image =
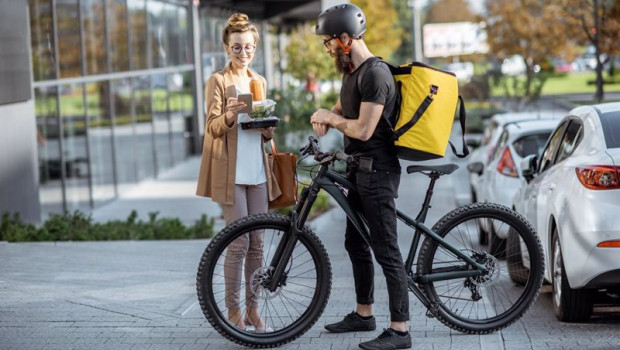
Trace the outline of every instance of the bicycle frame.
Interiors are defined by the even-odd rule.
[[[437,281],[480,276],[488,272],[487,268],[466,255],[423,224],[429,208],[435,181],[439,178],[439,175],[431,175],[431,182],[427,191],[422,207],[415,220],[410,218],[403,212],[397,209],[397,218],[416,231],[404,265],[409,275],[409,288],[424,305],[429,309],[433,306],[418,285]],[[365,217],[351,205],[347,198],[347,193],[351,191],[357,192],[356,186],[343,176],[329,169],[327,164],[322,164],[309,186],[304,188],[299,201],[291,213],[292,222],[287,239],[283,239],[277,248],[270,266],[275,267],[268,287],[272,291],[276,289],[282,277],[291,253],[297,241],[297,237],[301,232],[311,208],[320,190],[324,190],[336,201],[359,232],[364,240],[370,245],[370,233]],[[462,266],[437,269],[428,274],[413,273],[412,269],[422,234],[448,250],[464,262]]]

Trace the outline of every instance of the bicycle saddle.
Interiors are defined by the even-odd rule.
[[[444,164],[442,165],[430,166],[414,165],[408,166],[406,170],[410,174],[416,172],[430,171],[439,173],[441,175],[450,174],[459,168],[457,164]]]

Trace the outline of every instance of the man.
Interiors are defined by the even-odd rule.
[[[347,175],[359,188],[359,197],[352,201],[359,202],[368,221],[371,238],[371,247],[365,242],[350,220],[346,220],[345,247],[352,262],[357,303],[355,311],[345,317],[343,321],[324,326],[329,332],[348,332],[371,331],[377,329],[372,309],[374,285],[374,269],[371,251],[382,268],[386,279],[389,298],[390,326],[378,338],[360,344],[361,349],[406,349],[411,347],[411,337],[408,330],[409,311],[407,277],[397,241],[395,200],[400,180],[400,166],[393,144],[393,134],[387,120],[392,118],[396,102],[396,92],[393,78],[386,64],[374,57],[362,39],[367,26],[365,15],[356,5],[344,4],[329,8],[319,15],[315,33],[322,36],[327,52],[334,58],[337,69],[343,74],[342,86],[339,99],[331,110],[319,109],[310,117],[315,134],[322,136],[332,127],[344,134],[345,152],[355,157],[358,164],[347,169]]]

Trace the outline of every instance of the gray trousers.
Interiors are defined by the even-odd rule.
[[[226,308],[233,309],[241,309],[240,292],[243,287],[242,282],[242,271],[245,276],[245,304],[248,309],[258,307],[258,299],[251,293],[250,286],[251,274],[263,265],[263,247],[264,233],[261,229],[241,236],[231,243],[227,249],[224,269],[226,288]],[[235,185],[235,197],[233,205],[221,205],[225,221],[229,224],[236,220],[252,214],[268,212],[268,196],[266,182],[258,185]]]

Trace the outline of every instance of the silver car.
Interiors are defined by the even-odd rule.
[[[545,279],[553,284],[553,304],[557,317],[563,321],[578,321],[590,318],[597,290],[612,296],[620,295],[620,102],[596,105],[579,107],[569,112],[553,132],[540,157],[530,156],[522,160],[522,173],[528,183],[517,192],[513,201],[515,209],[526,217],[535,227],[541,239],[545,253],[546,265]],[[519,243],[509,234],[506,249],[510,275],[516,283],[520,283],[520,272],[528,268],[528,258],[520,254]]]
[[[551,133],[561,120],[557,119],[511,122],[505,124],[497,142],[494,146],[494,150],[487,165],[481,175],[479,183],[479,201],[486,201],[500,204],[510,207],[515,194],[525,181],[520,171],[520,162],[526,156],[539,154],[542,150]],[[496,256],[504,257],[505,240],[507,236],[507,228],[496,223],[492,227],[490,223],[481,223],[482,231],[481,243],[489,245],[491,253]]]

